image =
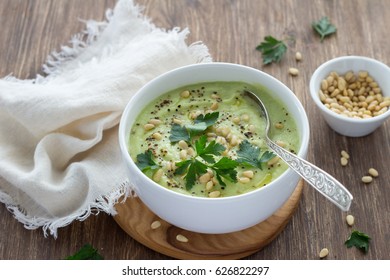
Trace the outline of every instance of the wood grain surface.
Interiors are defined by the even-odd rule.
[[[131,237],[149,248],[168,256],[179,259],[239,259],[252,254],[262,249],[278,236],[290,220],[296,209],[299,203],[303,188],[303,183],[301,179],[290,198],[285,202],[283,206],[270,217],[264,221],[247,229],[230,233],[222,234],[204,234],[188,231],[174,226],[161,219],[152,212],[137,198],[129,198],[123,203],[117,204],[116,208],[118,213],[114,218],[124,231],[128,233]],[[158,222],[158,227],[152,226]],[[179,237],[184,235],[184,240]]]
[[[326,259],[390,259],[390,175],[388,171],[390,163],[390,123],[388,122],[369,136],[358,138],[351,138],[339,135],[327,126],[309,96],[309,80],[315,68],[327,60],[342,55],[361,55],[371,57],[390,65],[390,54],[388,28],[390,24],[390,2],[386,0],[356,0],[352,1],[316,0],[138,0],[139,4],[144,6],[144,13],[159,27],[169,29],[177,26],[190,29],[188,43],[203,41],[208,47],[214,61],[220,61],[244,64],[267,72],[286,84],[298,97],[307,111],[311,129],[308,159],[330,173],[347,186],[355,197],[350,212],[345,214],[305,184],[300,202],[294,215],[283,231],[268,246],[244,258],[249,259],[318,259],[319,252],[324,246],[330,250]],[[106,9],[114,7],[115,0],[0,0],[0,76],[3,77],[11,73],[18,78],[32,78],[41,73],[41,67],[50,51],[57,50],[85,26],[79,19],[103,20]],[[131,237],[109,216],[103,213],[90,217],[83,222],[75,222],[59,230],[57,239],[45,238],[41,230],[26,230],[7,210],[4,205],[0,205],[0,259],[62,259],[74,253],[86,243],[93,244],[106,259],[167,259],[171,258],[143,245]],[[288,51],[280,63],[263,66],[260,53],[254,49],[266,35],[287,39]],[[371,235],[370,248],[366,254],[355,248],[346,248],[344,242],[354,228]],[[311,27],[311,23],[327,15],[337,28],[337,33],[321,42]],[[360,181],[370,167],[375,167],[381,175],[367,186]],[[348,167],[340,167],[340,150],[347,150],[351,156]],[[349,228],[345,221],[346,214],[353,214],[356,219],[355,226]],[[288,67],[297,67],[300,72],[296,78],[288,74]],[[301,62],[295,61],[295,51],[300,51],[304,57]]]

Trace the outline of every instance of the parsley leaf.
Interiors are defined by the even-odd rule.
[[[70,256],[67,257],[66,260],[101,260],[105,259],[97,252],[97,249],[93,248],[90,244],[86,244],[76,253],[74,255]]]
[[[211,166],[211,169],[215,171],[216,177],[218,181],[222,186],[226,186],[225,182],[221,179],[223,178],[231,182],[237,182],[237,171],[234,169],[237,167],[238,163],[235,161],[226,157],[222,157],[220,160]]]
[[[315,31],[321,36],[321,43],[325,37],[330,35],[336,32],[336,27],[330,23],[329,19],[326,17],[322,17],[319,21],[315,22],[312,23],[312,26]]]
[[[218,156],[225,150],[224,146],[220,144],[215,142],[214,140],[207,144],[207,136],[203,134],[199,139],[195,141],[195,147],[196,155],[192,159],[186,160],[176,163],[177,168],[174,174],[179,175],[186,174],[184,178],[186,182],[185,185],[187,190],[191,189],[195,183],[196,179],[200,176],[206,173],[208,168],[214,171],[218,180],[221,185],[226,186],[222,179],[223,178],[227,180],[235,182],[236,180],[237,172],[234,170],[238,164],[233,160],[226,157],[222,157],[218,162],[215,161],[214,156]],[[206,163],[203,163],[196,158],[198,157],[202,158]]]
[[[195,183],[196,179],[207,172],[207,166],[201,162],[197,160],[193,160],[191,164],[189,166],[187,173],[185,177],[186,181],[186,189],[189,190],[192,188]]]
[[[202,135],[195,143],[195,148],[198,156],[199,156],[207,162],[212,164],[215,163],[214,157],[212,156],[217,156],[221,154],[225,149],[225,147],[214,140],[212,141],[206,146],[207,139],[206,135]]]
[[[175,143],[181,141],[179,140],[189,141],[190,137],[190,136],[186,128],[187,127],[181,126],[178,124],[173,124],[171,127],[170,136],[169,138],[172,143]]]
[[[208,113],[205,115],[202,114],[197,117],[194,122],[195,124],[198,123],[203,122],[205,123],[207,127],[209,127],[215,124],[219,116],[219,112],[211,112],[213,113]]]
[[[349,248],[353,246],[354,246],[365,252],[363,253],[367,253],[369,246],[369,242],[371,238],[366,234],[356,230],[352,232],[350,236],[345,243],[345,245]]]
[[[181,175],[186,174],[184,177],[186,183],[185,184],[186,189],[189,190],[192,188],[195,183],[196,179],[207,172],[207,165],[193,158],[193,159],[183,161],[176,163],[177,168],[174,173],[176,175]]]
[[[154,162],[152,158],[152,152],[149,148],[143,155],[142,153],[137,155],[137,162],[136,164],[139,169],[143,172],[144,172],[151,169],[152,170],[159,168],[159,165]]]
[[[266,162],[273,158],[276,155],[272,152],[268,151],[265,151],[260,157],[261,150],[259,147],[252,145],[249,141],[245,140],[240,143],[238,152],[237,153],[238,158],[236,160],[237,162],[242,164],[247,165],[254,167],[256,167],[262,170],[262,163]]]
[[[178,142],[182,140],[188,142],[195,136],[202,134],[207,128],[211,126],[215,123],[219,116],[219,112],[212,112],[214,113],[209,113],[205,115],[200,115],[195,119],[194,124],[190,124],[183,126],[178,125],[180,124],[173,124],[171,128],[170,135],[170,142],[174,143]]]
[[[259,44],[256,48],[256,50],[260,51],[262,54],[263,60],[263,64],[269,64],[273,62],[278,62],[281,60],[287,49],[286,45],[282,40],[278,40],[271,36],[266,36],[265,38],[264,36],[264,41]]]

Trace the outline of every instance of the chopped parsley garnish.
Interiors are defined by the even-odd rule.
[[[209,127],[215,123],[219,116],[219,112],[212,112],[214,113],[209,113],[205,115],[199,115],[195,120],[193,124],[189,124],[184,126],[177,124],[173,124],[171,130],[169,139],[173,143],[179,142],[179,141],[183,140],[187,142],[191,140],[192,138],[201,134]]]
[[[325,37],[330,35],[336,32],[336,27],[330,23],[329,19],[326,17],[322,17],[319,21],[315,22],[312,23],[312,26],[315,31],[321,36],[321,43]]]
[[[231,159],[223,156],[217,163],[214,157],[220,155],[225,149],[225,147],[214,140],[207,144],[207,136],[203,134],[199,139],[195,141],[195,149],[196,155],[190,159],[175,163],[178,168],[174,171],[176,175],[185,175],[186,189],[189,190],[194,186],[196,179],[207,172],[207,168],[213,170],[218,181],[222,186],[226,186],[226,185],[223,179],[233,182],[237,182],[237,173],[235,169],[237,167],[238,163]],[[202,158],[205,162],[201,162],[198,157]]]
[[[252,145],[249,141],[245,140],[240,143],[238,152],[237,153],[238,158],[236,160],[237,162],[242,164],[247,165],[258,168],[262,170],[262,164],[268,161],[274,157],[276,157],[274,153],[269,151],[265,151],[262,155],[261,153],[261,149],[259,147]]]
[[[279,62],[287,51],[287,47],[285,43],[281,40],[275,39],[274,37],[270,36],[266,36],[265,38],[264,36],[264,41],[259,44],[256,48],[256,50],[260,51],[262,53],[263,63],[264,65],[269,64],[273,62]]]
[[[181,161],[174,163],[177,167],[173,174],[184,176],[185,184],[185,189],[190,190],[195,184],[197,179],[205,173],[212,171],[220,186],[226,186],[226,181],[237,182],[237,174],[236,167],[241,164],[250,167],[262,169],[262,164],[275,156],[272,152],[267,151],[261,154],[261,149],[253,145],[247,140],[241,142],[236,153],[238,159],[233,159],[222,155],[226,148],[215,140],[209,141],[205,133],[208,128],[214,125],[217,121],[219,116],[219,112],[214,112],[203,115],[199,115],[193,123],[182,126],[178,124],[172,124],[169,138],[170,142],[174,144],[180,141],[184,141],[194,149],[194,155]],[[153,159],[153,151],[149,149],[143,153],[137,155],[137,165],[143,172],[160,168]]]
[[[368,251],[369,246],[369,242],[371,239],[368,235],[362,232],[357,231],[359,230],[354,230],[349,237],[345,243],[345,245],[349,248],[353,246],[354,246],[361,250],[365,253],[369,252]]]
[[[137,155],[137,162],[136,164],[139,169],[143,172],[147,171],[148,170],[153,170],[159,168],[159,165],[154,162],[152,158],[152,151],[149,149],[142,154],[142,153]]]

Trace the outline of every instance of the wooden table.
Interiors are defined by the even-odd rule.
[[[280,80],[296,93],[306,110],[310,121],[311,135],[308,159],[332,174],[348,187],[354,196],[353,204],[349,213],[356,217],[355,228],[373,237],[367,255],[355,248],[347,249],[344,243],[352,230],[345,222],[346,215],[310,187],[305,185],[298,209],[282,233],[269,245],[246,259],[318,259],[319,252],[324,246],[330,250],[327,259],[390,259],[390,174],[387,169],[390,164],[390,122],[386,124],[369,136],[358,138],[350,138],[338,135],[327,126],[309,96],[309,80],[315,68],[325,61],[338,56],[355,54],[371,57],[390,65],[389,31],[390,21],[390,1],[384,0],[327,1],[314,0],[242,0],[238,1],[216,0],[141,0],[136,2],[145,6],[144,12],[157,26],[169,29],[176,26],[189,28],[191,32],[187,43],[202,40],[208,47],[214,61],[220,61],[244,64],[265,71]],[[11,73],[18,78],[34,78],[49,53],[68,41],[72,34],[78,33],[85,26],[77,19],[89,19],[102,20],[106,9],[114,6],[115,0],[34,0],[0,0],[0,73],[2,77]],[[4,205],[0,205],[0,259],[62,259],[75,252],[86,243],[93,244],[106,259],[168,259],[165,255],[153,251],[129,237],[116,223],[112,217],[102,213],[83,222],[75,222],[59,231],[58,239],[45,238],[41,230],[26,230],[6,209]],[[261,54],[254,49],[267,34],[279,38],[288,38],[288,51],[280,63],[267,66],[262,65]],[[329,37],[322,43],[311,27],[311,22],[327,15],[338,29],[337,34]],[[381,175],[367,186],[360,181],[370,167],[375,167]],[[351,156],[349,165],[345,167],[340,166],[340,150],[347,150]],[[297,67],[300,72],[296,78],[288,74],[289,67]],[[295,51],[300,51],[304,57],[300,63],[295,60]]]

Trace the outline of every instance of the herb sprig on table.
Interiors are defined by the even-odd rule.
[[[365,253],[369,252],[368,251],[369,246],[369,242],[371,239],[368,235],[364,233],[357,230],[354,230],[349,237],[345,242],[345,245],[349,248],[353,246],[361,250]]]
[[[273,62],[279,62],[287,51],[287,47],[283,40],[279,40],[271,36],[267,36],[263,39],[265,40],[259,44],[256,48],[256,50],[260,51],[262,54],[263,60],[263,64],[269,64]]]
[[[95,249],[92,245],[88,244],[85,244],[82,248],[73,255],[67,257],[66,260],[102,260],[105,258],[99,254],[97,249]]]
[[[330,22],[328,18],[326,17],[322,17],[321,19],[317,21],[312,23],[312,26],[315,31],[321,36],[321,42],[323,41],[325,37],[330,35],[336,32],[337,31],[336,27],[332,24]]]

